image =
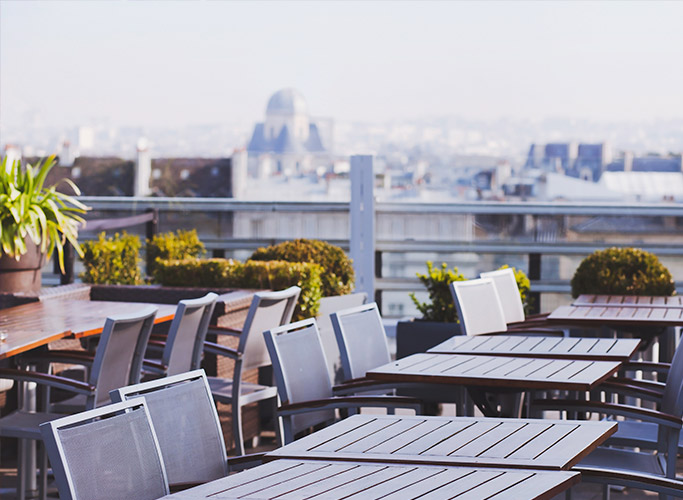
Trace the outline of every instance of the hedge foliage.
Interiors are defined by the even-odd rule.
[[[578,267],[571,281],[572,295],[575,298],[582,294],[654,295],[670,296],[676,293],[673,278],[668,270],[654,254],[635,248],[618,248],[614,247],[595,252],[584,259]]]
[[[318,264],[323,268],[322,281],[322,296],[346,295],[352,292],[354,285],[354,272],[352,261],[340,247],[319,240],[303,239],[297,239],[271,246],[257,249],[250,257],[249,261],[271,261],[306,262]]]
[[[195,229],[187,231],[179,229],[175,233],[169,232],[155,235],[152,239],[146,239],[146,250],[149,264],[147,270],[147,275],[154,278],[157,281],[155,274],[156,264],[156,260],[181,260],[189,258],[198,258],[204,255],[205,251],[205,245],[200,241]]]
[[[181,260],[157,260],[156,275],[161,284],[167,286],[190,286],[280,290],[296,285],[302,289],[293,317],[293,321],[317,316],[321,294],[321,277],[323,270],[320,265],[304,262],[266,261],[248,261],[244,263],[230,259],[199,259],[189,258]]]
[[[100,284],[141,284],[143,281],[140,268],[140,252],[141,244],[139,236],[126,234],[125,230],[122,234],[116,233],[113,237],[107,238],[104,232],[100,233],[97,240],[83,242],[81,246],[84,252],[83,261],[85,269],[80,276],[85,283]]]
[[[455,266],[451,271],[445,262],[440,267],[435,267],[431,261],[427,261],[427,274],[423,274],[417,273],[417,276],[427,289],[429,296],[429,302],[420,302],[413,292],[409,295],[420,313],[422,313],[424,320],[438,322],[458,322],[458,317],[455,305],[449,286],[453,281],[465,281],[464,277]]]

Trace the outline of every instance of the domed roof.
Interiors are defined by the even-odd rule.
[[[289,115],[300,114],[307,114],[307,107],[306,102],[302,95],[296,90],[292,88],[287,88],[279,91],[272,95],[268,102],[266,114],[285,114]]]

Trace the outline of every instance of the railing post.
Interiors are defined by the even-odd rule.
[[[63,273],[60,267],[58,256],[54,253],[53,270],[54,274],[59,274],[60,278],[60,285],[70,284],[74,282],[74,266],[75,254],[74,249],[70,242],[66,241],[63,247],[64,271]]]
[[[528,266],[529,271],[528,278],[533,283],[534,281],[538,282],[541,278],[541,254],[537,253],[530,253],[528,257],[529,267]],[[533,314],[539,314],[541,309],[540,302],[541,296],[540,292],[529,292],[531,303],[530,312]]]
[[[375,278],[382,278],[382,252],[375,250]],[[374,299],[380,312],[382,311],[382,294],[381,290],[376,289]]]
[[[146,223],[146,239],[151,241],[158,232],[159,211],[155,208],[148,208],[145,212],[153,214],[153,218]],[[153,262],[152,264],[149,253],[146,253],[146,269],[151,270],[153,266]]]
[[[368,155],[355,155],[350,157],[351,169],[350,173],[351,183],[350,226],[351,231],[350,244],[350,256],[353,260],[356,279],[355,288],[357,292],[365,292],[370,300],[375,297],[374,289],[375,271],[375,221],[373,157]]]

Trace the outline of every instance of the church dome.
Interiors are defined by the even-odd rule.
[[[288,88],[279,91],[272,95],[268,102],[266,111],[266,115],[276,114],[279,115],[307,115],[307,105],[305,100],[301,94],[296,89]]]

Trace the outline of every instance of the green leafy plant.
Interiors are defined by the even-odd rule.
[[[578,267],[571,281],[572,295],[575,298],[582,294],[658,295],[666,296],[675,294],[675,288],[672,275],[654,254],[635,248],[618,248],[614,247],[603,250],[598,250],[584,259]]]
[[[189,258],[181,260],[157,260],[157,276],[161,284],[167,286],[190,286],[279,290],[295,285],[302,289],[292,320],[298,320],[317,316],[320,298],[322,297],[321,284],[322,266],[306,262],[264,261],[248,261],[244,263],[230,259],[199,259]]]
[[[80,276],[84,282],[95,284],[139,284],[143,283],[140,267],[141,260],[139,255],[141,246],[140,238],[135,235],[130,235],[125,232],[121,234],[117,233],[108,239],[103,231],[95,241],[87,241],[83,243],[83,262],[85,269]]]
[[[352,261],[340,247],[319,240],[303,239],[297,239],[292,241],[288,241],[272,246],[257,249],[248,260],[255,261],[273,261],[278,260],[292,262],[306,262],[318,264],[323,268],[322,283],[322,296],[346,295],[352,292],[354,284],[354,272]]]
[[[452,282],[465,280],[464,276],[454,266],[452,270],[448,269],[446,262],[442,264],[440,268],[434,266],[431,261],[427,261],[427,273],[423,274],[417,273],[417,276],[427,289],[430,301],[428,302],[420,302],[413,292],[409,295],[420,313],[422,313],[424,320],[438,322],[458,322],[458,317],[454,302],[449,287]]]
[[[147,275],[155,277],[156,260],[180,260],[188,258],[198,258],[205,254],[205,247],[199,238],[195,229],[187,231],[178,229],[175,233],[171,232],[156,235],[151,239],[146,239],[146,251],[149,258],[149,266],[147,270]]]
[[[78,254],[82,256],[83,252],[77,240],[79,226],[84,223],[84,219],[78,215],[86,212],[89,208],[71,196],[57,190],[58,184],[46,187],[45,182],[48,173],[55,164],[55,157],[51,156],[33,166],[16,161],[9,165],[5,156],[0,167],[0,241],[2,253],[18,259],[27,252],[26,241],[30,238],[49,259],[56,248],[60,267],[64,271],[64,246],[67,241],[71,243]],[[77,196],[81,194],[77,186],[68,179],[64,179]]]

